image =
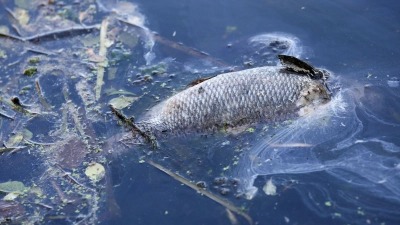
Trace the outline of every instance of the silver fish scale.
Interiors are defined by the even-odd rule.
[[[152,116],[146,120],[138,123],[138,126],[145,130],[152,131],[170,131],[178,133],[183,132],[212,130],[252,123],[260,121],[268,121],[272,122],[282,120],[297,112],[296,102],[299,98],[302,92],[311,86],[315,82],[308,77],[289,72],[282,67],[260,67],[241,71],[222,74],[187,89],[173,96],[153,109],[158,111],[152,112]]]

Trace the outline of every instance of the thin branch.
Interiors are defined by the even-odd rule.
[[[100,34],[99,41],[100,39],[99,55],[103,57],[106,57],[107,53],[107,46],[106,44],[108,40],[107,37],[108,22],[108,18],[107,18],[102,21],[102,22],[100,30]],[[98,101],[101,95],[101,89],[103,85],[103,81],[105,69],[104,70],[105,65],[103,64],[107,62],[107,59],[105,58],[106,59],[96,64],[98,65],[97,74],[96,84],[94,88],[95,94],[95,100]]]
[[[14,153],[14,152],[24,148],[26,148],[26,146],[23,146],[19,147],[6,147],[0,148],[0,153],[8,151],[11,151],[10,154]]]
[[[0,115],[9,119],[14,120],[14,117],[12,117],[4,113],[0,112]]]
[[[46,146],[55,145],[55,143],[45,143],[37,142],[30,140],[29,140],[25,138],[23,140],[31,144],[38,145],[42,145]]]
[[[52,180],[49,182],[51,182],[54,189],[55,189],[59,196],[62,201],[67,203],[71,203],[74,201],[69,200],[61,190],[59,186],[55,183],[56,182]]]
[[[113,105],[109,105],[109,106],[114,114],[125,124],[130,128],[132,132],[134,132],[138,133],[143,137],[149,142],[150,142],[151,146],[156,149],[159,147],[156,139],[151,133],[141,130],[134,122],[134,117],[128,118],[126,117],[116,109]]]
[[[89,33],[93,31],[93,30],[97,30],[99,29],[99,25],[94,25],[90,26],[81,26],[66,28],[64,29],[54,30],[27,37],[20,37],[10,34],[8,34],[0,33],[0,37],[4,37],[12,39],[23,42],[36,42],[49,40],[53,40],[59,38],[61,38],[73,35],[78,35],[84,33]]]
[[[229,202],[211,193],[204,189],[199,187],[193,183],[186,179],[176,174],[162,166],[152,161],[148,161],[146,162],[158,169],[172,177],[182,183],[195,190],[201,194],[220,204],[230,210],[242,216],[248,221],[250,225],[254,223],[251,217],[247,214],[239,209]]]
[[[80,183],[74,178],[69,174],[71,173],[69,173],[64,170],[63,169],[59,164],[56,164],[56,165],[64,174],[61,176],[66,177],[71,181],[71,182],[76,184],[90,191],[94,192],[96,191],[92,189],[88,187],[87,187],[84,185]]]
[[[27,48],[24,50],[29,51],[35,53],[36,53],[48,56],[51,55],[55,55],[54,53],[42,50],[31,48]]]
[[[39,202],[38,203],[32,202],[26,202],[24,203],[31,204],[35,204],[46,208],[50,210],[51,210],[54,208],[50,206]]]
[[[8,147],[4,141],[2,142],[4,143],[2,143],[4,147],[2,148],[0,148],[0,153],[7,151],[10,151],[9,155],[10,154],[11,154],[21,149],[23,149],[27,147],[28,146],[22,146]]]

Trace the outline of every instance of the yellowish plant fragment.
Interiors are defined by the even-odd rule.
[[[87,167],[85,171],[85,175],[91,180],[94,182],[97,182],[104,178],[105,174],[105,170],[104,166],[98,163],[94,163],[94,164]]]

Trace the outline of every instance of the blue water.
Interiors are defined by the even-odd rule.
[[[123,112],[140,120],[148,109],[180,90],[197,78],[215,75],[223,71],[245,69],[254,66],[277,65],[275,55],[284,53],[294,55],[309,62],[316,67],[332,71],[331,84],[335,89],[334,101],[321,114],[294,121],[291,125],[278,127],[271,126],[263,133],[264,124],[254,125],[256,132],[247,132],[237,135],[223,134],[189,135],[160,139],[161,150],[154,151],[149,145],[136,146],[120,152],[114,148],[116,154],[107,155],[110,145],[104,145],[101,154],[86,155],[85,161],[95,161],[107,156],[105,165],[108,179],[97,186],[100,201],[97,219],[102,224],[232,224],[224,207],[192,190],[147,163],[139,163],[141,157],[158,163],[194,182],[205,181],[208,190],[246,212],[256,224],[400,224],[400,91],[398,80],[400,74],[400,3],[396,1],[352,1],[242,0],[220,1],[200,0],[137,0],[138,10],[145,19],[144,28],[185,48],[178,49],[156,40],[154,47],[144,46],[154,40],[148,35],[142,36],[137,46],[130,50],[132,54],[111,67],[118,68],[116,80],[106,80],[100,100],[96,103],[104,120],[91,121],[90,117],[81,117],[96,137],[109,138],[123,130],[110,113],[107,103],[113,96],[109,96],[103,91],[111,87],[131,92],[138,96],[149,92]],[[12,180],[23,181],[28,187],[38,184],[48,196],[57,196],[53,187],[40,179],[48,168],[55,169],[54,165],[44,165],[45,159],[36,146],[29,146],[29,151],[0,155],[0,183]],[[44,88],[44,96],[57,113],[66,101],[62,93],[65,83],[70,93],[69,97],[74,104],[82,105],[83,101],[74,87],[82,79],[79,74],[74,78],[69,77],[76,71],[89,74],[92,69],[77,63],[61,75],[48,73],[35,77],[21,79],[18,88],[2,92],[14,95],[24,86],[38,80]],[[2,139],[22,127],[35,132],[34,141],[49,142],[59,140],[48,133],[60,126],[61,115],[43,115],[31,120],[20,114],[15,114],[23,126],[2,117],[1,125]],[[85,48],[79,41],[79,36],[39,43],[38,46],[55,52],[63,48],[66,56],[78,61],[82,59],[71,53]],[[168,65],[167,75],[153,75],[153,82],[132,84],[141,66],[157,65],[160,61]],[[7,74],[20,74],[19,66],[35,53],[30,52],[25,54],[10,54],[8,59],[0,62],[7,64],[22,58],[20,65],[8,67],[6,75],[0,75],[4,84],[15,79]],[[47,224],[71,224],[76,219],[75,208],[65,210],[72,217],[58,220],[46,216],[59,216],[58,212],[40,207],[40,214]],[[96,5],[98,12],[93,24],[112,14],[110,9],[121,1],[101,0]],[[261,43],[274,39],[288,41],[290,48],[272,50]],[[266,139],[276,144],[289,143],[309,143],[313,146],[304,148],[283,147],[275,148],[265,144]],[[230,192],[225,195],[220,194],[222,186],[213,183],[214,177],[227,176]],[[266,182],[272,179],[277,188],[277,196],[267,196],[262,189]],[[39,103],[36,92],[33,88],[20,98],[24,102]],[[8,26],[13,34],[6,11],[3,6],[0,21]],[[110,21],[111,26],[128,30],[133,28],[117,21]],[[64,190],[72,190],[64,178],[57,176],[48,178],[67,185]],[[234,197],[237,192],[245,194],[256,189],[250,199]],[[82,172],[87,166],[80,165],[75,168],[63,168],[69,171]],[[76,15],[90,5],[81,3],[80,8],[74,3]],[[92,187],[83,173],[78,180],[85,185]],[[249,224],[241,215],[234,214],[240,224]],[[109,212],[118,208],[112,205],[113,197],[119,208],[118,214]],[[46,198],[44,203],[57,205],[58,198],[53,202]],[[91,207],[79,205],[83,214]],[[49,56],[51,62],[58,65],[57,57]],[[24,50],[19,41],[14,48]],[[234,178],[240,181],[238,185],[231,185]],[[93,137],[90,144],[100,145]],[[99,36],[97,30],[87,36]],[[152,59],[144,57],[147,52],[152,54]],[[94,82],[90,81],[87,86],[93,89]],[[196,49],[195,54],[188,54],[191,49]],[[80,110],[84,114],[85,107],[81,105]],[[54,6],[57,11],[64,6]],[[327,120],[321,126],[321,118]],[[13,8],[12,2],[5,6]],[[71,15],[70,20],[79,21]],[[110,142],[119,147],[119,142]]]
[[[220,59],[229,65],[243,68],[244,59],[237,55],[244,52],[249,38],[266,33],[279,32],[297,37],[302,50],[302,56],[315,66],[330,69],[342,82],[342,89],[357,86],[372,85],[364,98],[355,100],[357,105],[361,100],[371,114],[380,119],[376,120],[354,108],[349,117],[361,120],[363,130],[357,134],[357,139],[381,138],[387,142],[395,144],[393,152],[379,153],[385,155],[388,177],[392,179],[391,191],[377,183],[365,181],[361,169],[351,167],[356,173],[349,171],[349,167],[327,171],[308,172],[307,164],[290,172],[270,172],[273,168],[253,171],[253,175],[266,174],[257,178],[254,185],[259,188],[258,193],[251,201],[228,198],[237,205],[245,206],[253,220],[260,224],[400,224],[398,183],[399,185],[399,120],[388,112],[399,112],[399,89],[389,87],[387,81],[393,77],[399,77],[400,48],[400,4],[394,1],[377,2],[367,1],[186,1],[144,1],[138,2],[141,12],[147,16],[148,27],[164,37],[208,53],[212,57]],[[185,187],[153,168],[146,166],[133,164],[130,166],[126,165],[126,174],[122,178],[122,183],[116,190],[117,199],[122,208],[122,224],[230,224],[223,207]],[[374,171],[374,159],[362,158],[360,147],[348,148],[349,153],[357,155],[354,167],[363,163],[368,163],[366,173]],[[261,190],[262,186],[272,177],[278,185],[278,196],[266,196]],[[198,68],[201,63],[190,57],[179,57],[179,53],[172,51],[170,57],[176,57],[182,63]],[[226,160],[213,148],[207,158],[218,168],[218,162]],[[367,143],[365,148],[380,152],[381,148],[379,144]],[[261,64],[262,58],[253,58],[257,66]],[[290,187],[290,179],[299,182]],[[381,159],[377,158],[376,166],[381,166]],[[237,216],[243,225],[247,222]],[[201,177],[201,171],[197,171],[197,177]],[[200,151],[197,147],[191,151]],[[316,166],[311,162],[308,166]]]

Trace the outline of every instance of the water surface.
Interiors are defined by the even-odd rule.
[[[185,186],[143,161],[152,160],[194,182],[205,181],[208,190],[246,212],[256,224],[398,224],[400,220],[400,139],[400,90],[398,85],[400,53],[400,4],[395,2],[347,1],[208,1],[138,0],[136,10],[124,6],[146,32],[137,30],[117,20],[109,20],[115,33],[139,37],[137,43],[124,41],[109,48],[107,57],[116,71],[114,79],[108,78],[112,72],[106,69],[104,84],[99,98],[91,106],[97,68],[79,62],[86,59],[82,49],[93,48],[97,53],[98,45],[82,44],[81,39],[89,40],[96,39],[101,33],[97,30],[76,36],[30,44],[15,44],[14,51],[21,51],[31,46],[62,53],[41,58],[46,67],[39,70],[39,75],[23,79],[13,75],[20,75],[30,58],[42,53],[10,54],[1,65],[13,65],[2,68],[2,96],[7,97],[17,95],[25,102],[35,104],[44,115],[31,119],[27,116],[16,113],[16,121],[1,117],[1,136],[4,141],[25,128],[34,132],[31,140],[42,143],[72,140],[66,149],[85,149],[79,153],[66,150],[56,154],[48,154],[57,150],[34,145],[10,155],[0,155],[0,183],[12,180],[23,181],[26,187],[39,186],[48,198],[42,201],[55,208],[62,203],[49,197],[57,194],[51,180],[71,194],[72,199],[90,195],[92,199],[68,205],[62,210],[66,215],[38,206],[25,210],[38,213],[44,220],[40,223],[69,224],[81,221],[97,206],[96,221],[107,224],[234,224],[224,207]],[[197,134],[160,139],[160,150],[154,151],[148,144],[125,148],[112,138],[123,130],[107,106],[109,101],[120,94],[109,94],[118,90],[129,92],[126,96],[141,97],[122,111],[128,116],[143,117],[148,109],[177,92],[195,79],[215,75],[224,71],[245,69],[251,67],[277,64],[276,54],[296,55],[317,67],[332,71],[331,83],[335,90],[334,101],[319,114],[283,124],[264,124],[252,125],[250,130],[237,135],[223,133]],[[107,16],[113,15],[112,9],[123,15],[122,9],[117,7],[122,2],[102,0],[92,4],[98,12],[91,21],[89,16],[83,22],[87,25],[99,24]],[[67,1],[65,5],[54,6],[68,20],[79,26],[79,14],[90,7],[90,3],[73,4]],[[83,173],[90,162],[99,162],[106,167],[106,179],[94,186]],[[26,94],[19,94],[23,86],[35,84],[36,79],[43,88],[44,99],[54,108],[46,108],[33,87]],[[59,166],[76,177],[81,184],[96,189],[95,193],[70,184],[60,171]],[[269,179],[276,185],[277,196],[266,195],[262,189]],[[82,117],[84,133],[80,131],[72,109],[68,105],[72,102]],[[9,17],[1,16],[0,20],[15,36]],[[272,40],[278,40],[288,44],[287,48],[269,47]],[[225,186],[214,182],[215,177],[227,177],[228,182]],[[3,5],[2,15],[7,15],[6,7],[13,9],[16,5],[9,3]],[[288,147],[288,143],[307,143],[308,147]],[[152,74],[152,70],[161,69],[167,64],[165,73]],[[241,225],[248,223],[242,216],[234,214]],[[8,43],[0,39],[2,48],[11,51]],[[55,135],[59,130],[72,130],[69,134]],[[35,31],[20,34],[25,37],[35,35]],[[143,80],[150,70],[151,82]],[[229,193],[222,195],[221,190],[227,186]],[[99,203],[91,201],[99,195]],[[85,142],[85,135],[94,137]],[[236,197],[239,192],[243,194],[241,198]],[[277,147],[266,142],[281,145]],[[231,184],[239,179],[239,184]],[[88,87],[86,92],[81,86]]]

